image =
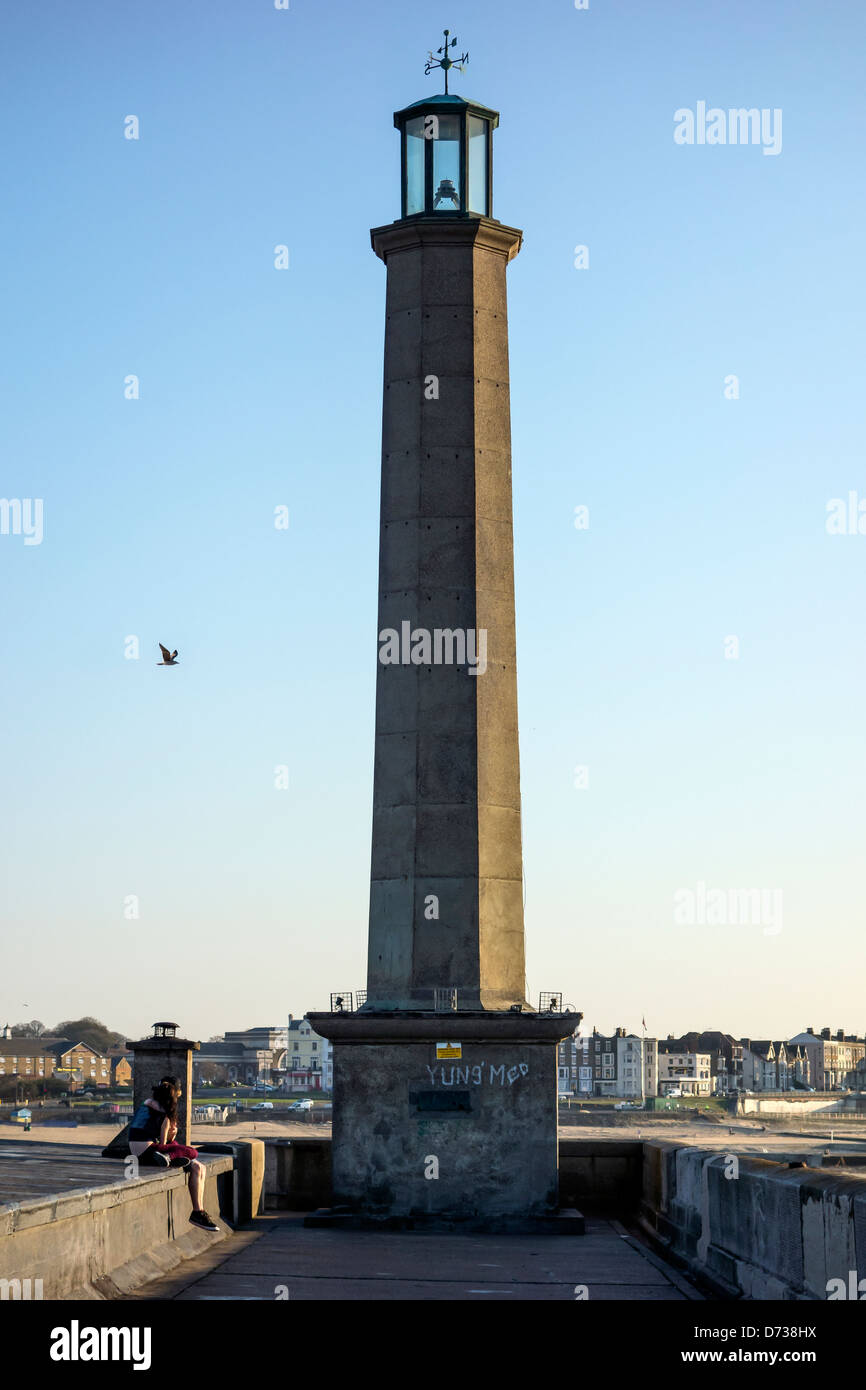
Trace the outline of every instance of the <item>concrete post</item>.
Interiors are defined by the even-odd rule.
[[[521,249],[522,233],[483,216],[453,221],[431,218],[396,223],[371,232],[373,248],[387,266],[380,543],[376,729],[367,1008],[433,1008],[435,988],[457,988],[459,1008],[526,1008],[514,601],[506,267]],[[401,639],[400,661],[383,663],[383,632],[395,632]]]

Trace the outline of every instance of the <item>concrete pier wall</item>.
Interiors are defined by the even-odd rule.
[[[299,1211],[311,1211],[331,1205],[331,1141],[329,1137],[321,1139],[265,1139],[264,1200],[265,1208]]]
[[[50,1300],[114,1298],[181,1264],[231,1234],[225,1227],[218,1233],[206,1232],[189,1224],[191,1205],[184,1171],[147,1171],[137,1178],[125,1178],[122,1165],[106,1159],[106,1166],[116,1171],[116,1180],[99,1185],[0,1205],[0,1298],[17,1298],[19,1288],[41,1288],[41,1298]],[[210,1214],[234,1225],[246,1223],[263,1208],[264,1146],[259,1140],[198,1148],[206,1167],[205,1204]]]
[[[636,1212],[640,1203],[643,1145],[638,1141],[615,1142],[595,1140],[561,1139],[559,1143],[559,1205],[566,1208],[576,1206],[581,1210],[618,1213]],[[265,1142],[265,1208],[304,1211],[330,1206],[332,1202],[331,1166],[331,1142],[329,1138],[279,1139],[266,1138]]]
[[[752,1097],[741,1097],[738,1102],[737,1113],[746,1116],[777,1116],[791,1119],[804,1118],[814,1115],[827,1115],[836,1114],[851,1119],[866,1118],[866,1108],[863,1097],[853,1095],[840,1097],[819,1094],[813,1097],[794,1100],[784,1096]]]
[[[643,1226],[663,1252],[675,1258],[718,1294],[764,1300],[825,1300],[841,1287],[850,1288],[866,1277],[866,1178],[831,1170],[779,1163],[767,1159],[692,1148],[658,1141],[643,1145],[643,1175],[640,1214]]]

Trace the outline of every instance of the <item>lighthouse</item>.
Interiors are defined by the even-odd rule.
[[[499,113],[447,90],[455,41],[446,33],[439,61],[447,88],[394,113],[400,140],[400,218],[371,231],[372,248],[386,268],[374,785],[367,988],[360,1008],[341,994],[329,1013],[310,1014],[312,1026],[334,1044],[333,1207],[368,1217],[413,1222],[426,1218],[496,1225],[550,1217],[558,1210],[557,1043],[574,1032],[581,1015],[563,1012],[556,996],[536,1010],[526,998],[513,557],[507,269],[521,249],[523,233],[493,217],[493,144]]]

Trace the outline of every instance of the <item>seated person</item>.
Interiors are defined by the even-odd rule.
[[[198,1160],[196,1148],[175,1143],[177,1132],[177,1104],[182,1092],[177,1077],[166,1076],[153,1089],[153,1096],[139,1106],[132,1119],[129,1132],[129,1151],[144,1166],[181,1167],[189,1172],[189,1190],[193,1209],[189,1219],[191,1223],[209,1231],[215,1231],[219,1229],[204,1209],[202,1203],[205,1179],[204,1165]]]

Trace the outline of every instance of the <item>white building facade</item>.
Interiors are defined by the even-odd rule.
[[[331,1092],[333,1088],[333,1048],[331,1042],[316,1033],[307,1018],[296,1019],[289,1015],[285,1074],[282,1088],[288,1091],[316,1091]]]
[[[714,1086],[711,1070],[711,1058],[709,1053],[670,1052],[662,1050],[658,1056],[658,1075],[659,1095],[663,1096],[680,1091],[683,1096],[708,1096],[712,1094]]]

